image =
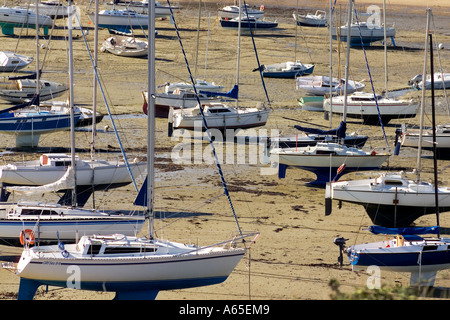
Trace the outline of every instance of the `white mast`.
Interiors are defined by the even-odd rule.
[[[238,20],[239,18],[238,25],[238,31],[237,58],[237,62],[236,81],[236,85],[239,86],[239,78],[240,60],[240,43],[241,25],[241,11],[242,13],[241,4],[241,0],[239,0],[239,7]],[[238,104],[239,99],[237,97],[236,102],[236,108],[240,107],[239,106]]]
[[[154,188],[154,151],[155,117],[155,79],[155,4],[155,0],[149,0],[148,21],[149,48],[148,61],[148,113],[147,122],[148,126],[147,145],[147,174],[147,213],[149,220],[149,236],[151,239],[155,237],[154,230],[154,196],[153,192]]]
[[[423,82],[422,88],[421,105],[420,123],[419,140],[418,144],[417,163],[417,181],[420,181],[421,165],[421,158],[422,142],[423,128],[425,101],[425,83],[427,67],[428,44],[428,36],[430,24],[430,18],[431,10],[427,7],[427,19],[426,26],[425,45],[424,64],[422,76]],[[432,129],[435,130],[435,128]]]
[[[349,67],[350,45],[351,29],[352,15],[352,0],[349,0],[348,16],[347,31],[347,48],[346,57],[345,76],[344,97],[344,102],[343,119],[342,121],[346,122],[347,110],[348,83],[349,79]]]
[[[76,187],[77,184],[76,179],[76,172],[75,149],[75,132],[74,109],[73,81],[73,54],[72,31],[73,28],[72,23],[72,7],[71,0],[68,0],[68,23],[69,57],[69,106],[70,110],[71,132],[71,158],[72,168],[74,173],[75,185],[72,191],[72,205],[77,206],[77,202]]]

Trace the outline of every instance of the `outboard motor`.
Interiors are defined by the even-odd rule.
[[[395,147],[394,151],[394,155],[399,155],[401,144],[402,129],[397,128],[395,131],[395,144],[394,142]]]
[[[346,243],[347,240],[349,240],[342,237],[338,237],[334,239],[334,244],[338,245],[339,247],[340,254],[338,258],[338,262],[339,262],[341,268],[343,265],[343,253]]]

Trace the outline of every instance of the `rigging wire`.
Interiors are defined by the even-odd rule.
[[[367,69],[370,81],[375,103],[377,108],[378,116],[380,124],[386,144],[386,145],[389,149],[389,146],[386,135],[384,126],[382,121],[377,97],[375,91],[373,83],[372,75],[371,74],[370,69],[367,58],[366,50],[365,50],[363,41],[362,36],[360,24],[358,17],[357,11],[355,7],[355,0],[352,0],[354,5],[354,12],[359,32],[360,39],[365,59]],[[347,39],[348,45],[350,45],[350,39]]]
[[[183,45],[181,39],[177,25],[170,2],[171,1],[167,0],[171,14],[172,19],[174,26],[178,39],[184,58],[189,75],[197,100],[202,117],[204,127],[205,127],[206,131],[212,151],[219,173],[224,191],[229,203],[232,212],[235,219],[240,236],[243,236],[243,234],[238,221],[230,195],[228,191],[227,185],[224,177],[220,163],[219,163],[217,155],[211,135],[211,133],[208,127],[203,109],[202,109],[196,86],[194,81]]]
[[[126,155],[120,138],[118,132],[115,122],[110,110],[109,105],[106,99],[104,90],[98,74],[98,70],[94,67],[94,73],[100,88],[108,113],[111,122],[121,150],[126,166],[131,178],[136,191],[139,191],[139,188],[138,188],[132,172]],[[80,26],[81,31],[89,56],[92,66],[94,63],[91,52],[90,52],[86,37],[84,32],[81,26],[81,22],[77,13],[75,12],[74,14]]]
[[[264,91],[269,105],[270,105],[270,101],[265,84],[263,77],[262,72],[261,64],[260,64],[258,55],[255,43],[252,29],[250,21],[246,3],[245,0],[244,1],[244,7],[248,23],[252,40],[253,47],[254,49],[257,62],[258,66],[258,70],[260,70],[260,75]],[[239,22],[242,23],[242,21]]]

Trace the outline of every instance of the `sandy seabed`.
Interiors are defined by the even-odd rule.
[[[224,283],[212,286],[160,292],[157,300],[328,300],[332,291],[329,285],[331,279],[339,280],[341,292],[352,292],[366,286],[369,274],[353,272],[346,260],[341,268],[337,262],[338,247],[332,243],[335,237],[349,238],[348,245],[381,239],[363,230],[372,223],[361,206],[345,204],[339,210],[335,202],[331,216],[324,215],[324,190],[305,185],[314,178],[309,172],[289,168],[285,180],[273,175],[262,175],[260,162],[239,164],[236,158],[222,167],[242,230],[259,230],[260,235],[248,254]],[[215,164],[176,165],[170,159],[173,147],[184,141],[173,141],[167,137],[167,123],[165,119],[157,119],[156,144],[157,150],[156,209],[161,213],[156,223],[159,236],[171,240],[204,244],[221,241],[237,231],[233,216],[225,197],[218,197],[223,191]],[[448,71],[450,58],[450,29],[448,1],[409,1],[405,9],[403,0],[387,1],[387,22],[396,26],[395,48],[389,41],[388,54],[389,90],[407,88],[409,79],[422,72],[426,14],[424,6],[429,5],[433,10],[433,28],[438,42],[445,44],[435,65]],[[203,2],[197,64],[195,69],[198,2],[180,2],[181,10],[176,15],[176,20],[191,69],[196,76],[231,88],[236,80],[237,32],[221,29],[216,10],[230,2]],[[265,1],[266,19],[279,21],[279,27],[275,30],[256,33],[255,40],[260,64],[268,64],[297,59],[316,65],[314,75],[329,74],[329,44],[327,28],[296,28],[291,14],[297,7],[304,12],[328,8],[329,1]],[[252,71],[257,65],[251,37],[241,37],[240,86],[241,104],[252,107],[259,101],[273,110],[264,129],[277,129],[283,134],[295,133],[293,119],[326,126],[331,124],[322,114],[301,110],[297,104],[298,93],[293,79],[264,79],[271,104],[267,103],[258,73]],[[99,51],[98,63],[105,95],[113,113],[142,115],[142,91],[147,87],[147,59],[123,58]],[[167,20],[157,20],[158,36],[156,42],[156,79],[158,84],[188,79],[188,74],[173,25]],[[365,80],[370,90],[365,54],[370,67],[374,88],[380,94],[384,89],[384,47],[378,42],[365,50],[351,48],[351,78]],[[93,72],[81,31],[74,31],[75,103],[92,106]],[[384,140],[380,127],[363,125],[357,120],[350,120],[347,131],[370,135],[365,149],[392,153],[395,131],[402,123],[419,124],[419,117],[406,120],[392,120],[385,128],[388,144]],[[142,116],[122,116],[116,123],[130,158],[145,155],[146,118]],[[64,40],[65,30],[58,27],[49,44],[41,38],[51,48],[45,62],[45,79],[67,83],[67,44]],[[96,194],[96,202],[99,208],[130,209],[136,193],[133,185]],[[48,292],[39,291],[35,298],[41,300],[110,300],[115,294],[64,289],[50,287]],[[20,38],[0,35],[0,50],[17,50],[21,53],[34,56],[34,29],[24,30]],[[117,152],[118,144],[114,134],[104,128],[111,120],[105,119],[99,125],[96,146],[98,150],[110,150],[101,156],[120,157]],[[12,299],[18,290],[19,278],[7,270],[0,269],[0,299]],[[404,149],[399,157],[390,157],[389,166],[391,170],[413,170],[416,165],[416,151]],[[65,132],[41,136],[40,150],[68,147],[69,134]],[[409,274],[382,273],[382,286],[409,285]],[[345,47],[339,49],[333,41],[333,69],[343,75],[345,60]],[[79,2],[84,26],[89,30],[86,41],[93,47],[93,27],[86,14],[88,1]],[[449,120],[443,92],[438,92],[438,123],[445,123]],[[81,151],[89,150],[90,132],[83,130],[76,133],[76,146]],[[450,184],[447,161],[439,161],[439,184],[445,186]],[[450,272],[438,272],[436,286],[450,289]],[[3,163],[39,156],[18,151],[12,156],[4,156]],[[20,255],[22,249],[0,245],[0,257]],[[425,153],[423,177],[432,179],[432,161],[429,153]],[[2,136],[0,147],[5,151],[14,150],[14,137]],[[343,179],[357,179],[377,175],[376,171],[347,174]],[[425,216],[416,221],[417,226],[435,225],[435,216]],[[356,1],[360,11],[370,4],[382,5],[381,1]],[[441,226],[450,226],[449,213],[442,213]],[[347,2],[338,0],[344,22]],[[420,91],[409,91],[407,97],[420,100]],[[106,113],[105,103],[99,93],[99,111]],[[100,40],[108,37],[107,30],[100,30]],[[339,120],[335,115],[331,123],[337,127]],[[178,211],[187,212],[181,216],[171,214]],[[258,6],[262,3],[253,1],[248,4]],[[431,125],[429,115],[425,125]]]

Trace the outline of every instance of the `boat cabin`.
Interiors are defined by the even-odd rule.
[[[71,156],[70,156],[66,154],[60,154],[54,153],[56,154],[44,154],[40,156],[40,165],[42,166],[63,167],[67,167],[71,165],[72,161]],[[76,156],[76,160],[79,160],[78,156]]]
[[[158,247],[148,241],[147,239],[143,238],[142,241],[128,241],[124,235],[118,234],[113,235],[99,236],[95,235],[91,237],[83,237],[80,241],[80,245],[82,242],[83,252],[83,256],[110,257],[120,255],[128,255],[132,254],[138,256],[150,253],[155,253],[158,249]]]

